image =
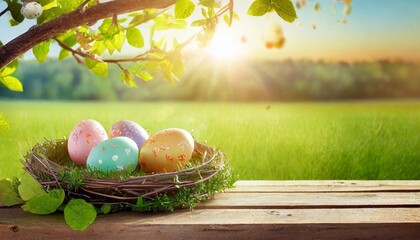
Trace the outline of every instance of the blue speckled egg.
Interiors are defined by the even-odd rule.
[[[96,169],[102,171],[121,171],[125,170],[134,171],[138,163],[138,154],[139,150],[135,142],[131,139],[127,137],[115,137],[102,142],[97,145],[90,153],[87,160],[87,167],[92,169]]]
[[[128,120],[120,120],[112,125],[111,129],[109,134],[110,138],[118,137],[119,136],[123,136],[127,137],[131,139],[136,143],[138,148],[140,149],[145,141],[149,138],[149,135],[146,130],[136,123],[132,121]]]

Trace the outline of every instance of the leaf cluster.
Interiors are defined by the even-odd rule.
[[[62,49],[59,54],[60,61],[72,55],[77,62],[86,66],[90,71],[99,76],[104,77],[108,76],[109,64],[116,64],[121,70],[120,78],[127,87],[137,87],[136,79],[147,81],[152,80],[154,75],[160,74],[172,85],[179,81],[184,72],[182,57],[182,49],[195,39],[202,48],[207,45],[214,35],[217,26],[221,17],[230,26],[233,19],[237,19],[238,15],[233,10],[233,0],[229,0],[225,6],[221,6],[221,2],[213,0],[177,0],[174,5],[174,15],[165,9],[161,11],[154,9],[146,9],[120,17],[115,15],[110,18],[105,18],[99,23],[90,23],[73,28],[64,33],[59,34],[48,40],[37,44],[31,51],[39,62],[44,62],[48,56],[51,44],[57,43]],[[38,0],[37,2],[43,6],[43,13],[37,20],[37,24],[42,24],[54,19],[60,18],[64,14],[102,4],[96,0],[87,1],[83,0],[68,1],[64,0]],[[290,0],[255,0],[247,12],[254,16],[261,16],[274,10],[280,17],[289,22],[293,22],[296,17],[294,7]],[[191,26],[202,29],[182,44],[174,38],[169,49],[170,38],[166,37],[159,39],[155,39],[155,31],[178,30],[187,29],[187,19],[193,18],[194,13],[198,8],[203,18],[192,20]],[[13,91],[23,91],[23,87],[19,80],[11,75],[17,66],[17,62],[11,64],[3,69],[0,75],[0,86],[4,86]],[[24,21],[24,18],[20,12],[22,6],[19,0],[4,0],[8,5],[8,10],[11,14],[10,26],[15,26]],[[113,55],[117,52],[121,52],[126,43],[132,47],[142,49],[142,53],[132,57],[119,59],[115,58],[105,59],[105,55]],[[150,40],[146,41],[139,26],[150,22]]]

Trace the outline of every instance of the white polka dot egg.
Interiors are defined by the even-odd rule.
[[[43,8],[39,3],[35,2],[31,2],[27,3],[24,3],[21,9],[21,14],[27,18],[28,19],[35,19],[42,15],[43,9]]]
[[[135,142],[131,139],[127,137],[116,137],[107,140],[97,145],[91,152],[88,157],[87,162],[87,167],[93,170],[98,170],[103,172],[122,171],[126,170],[130,172],[134,171],[138,163],[138,155],[139,151],[137,146]]]

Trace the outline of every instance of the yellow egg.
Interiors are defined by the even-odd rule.
[[[190,160],[194,149],[194,140],[190,133],[185,130],[176,128],[170,128],[161,131],[148,138],[143,145],[140,151],[139,158],[139,163],[143,171],[147,173],[158,173],[178,171],[184,167],[186,163]]]

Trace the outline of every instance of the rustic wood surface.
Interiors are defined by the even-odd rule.
[[[420,238],[420,181],[237,181],[236,187],[224,193],[218,194],[211,200],[199,205],[194,211],[183,209],[172,214],[156,213],[145,214],[130,212],[126,212],[99,216],[93,225],[83,232],[73,231],[66,225],[62,214],[54,214],[46,216],[40,216],[27,213],[18,207],[8,208],[0,208],[0,239],[149,239],[416,239]]]

